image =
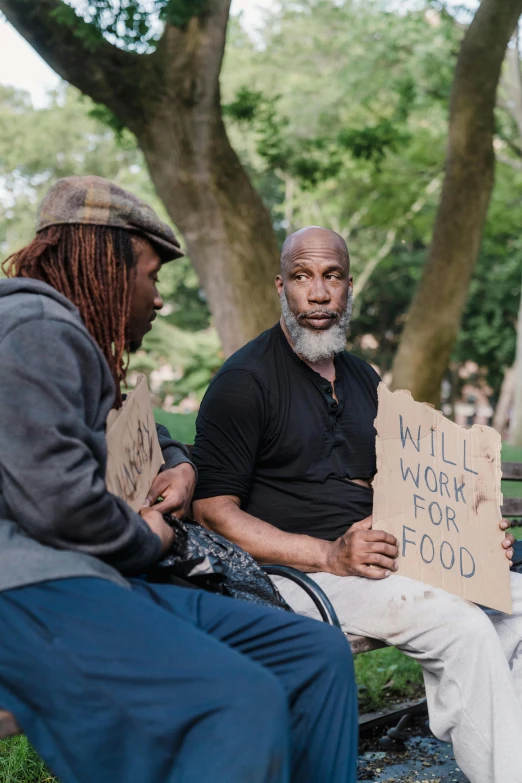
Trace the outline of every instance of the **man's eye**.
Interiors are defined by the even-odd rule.
[[[305,274],[299,274],[295,276],[295,279],[299,281],[307,278]]]
[[[339,275],[335,274],[331,273],[333,274],[328,274],[324,277],[329,280],[338,280],[340,279]]]

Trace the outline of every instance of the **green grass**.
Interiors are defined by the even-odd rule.
[[[195,426],[196,414],[180,414],[167,412],[159,409],[154,409],[154,415],[156,422],[167,427],[170,433],[171,437],[186,444],[193,444],[195,437]]]
[[[0,741],[0,783],[50,783],[56,780],[46,768],[38,755],[24,736],[6,740]]]
[[[502,449],[502,459],[505,461],[518,462],[522,462],[522,447],[517,447],[503,444]],[[522,497],[522,482],[502,482],[502,491],[505,497],[515,497],[517,498]]]
[[[423,691],[423,679],[420,665],[395,648],[390,647],[355,656],[354,660],[359,699],[359,710],[364,713],[375,711],[394,703],[419,697]]]

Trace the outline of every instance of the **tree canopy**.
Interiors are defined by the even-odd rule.
[[[230,20],[221,80],[220,103],[230,141],[270,215],[272,227],[280,243],[289,231],[307,224],[326,224],[348,240],[356,286],[356,309],[351,336],[351,346],[385,373],[391,369],[414,290],[421,277],[443,181],[450,92],[464,27],[440,4],[418,2],[400,13],[384,0],[355,1],[309,0],[297,3],[283,0],[254,40],[235,17]],[[0,241],[4,253],[30,236],[36,201],[44,188],[59,175],[89,171],[112,178],[150,200],[165,219],[170,217],[149,175],[150,165],[135,134],[122,128],[113,114],[70,88],[56,94],[47,109],[35,110],[23,93],[3,88],[0,98],[0,176],[5,189],[0,200]],[[516,120],[507,108],[510,98],[502,87],[497,111],[494,143],[500,162],[478,262],[471,284],[460,331],[447,366],[470,359],[486,369],[487,381],[497,394],[504,373],[514,360],[517,309],[520,295],[518,217],[522,187],[521,142]],[[87,27],[76,32],[83,36],[95,29],[122,49],[145,57],[157,50],[165,24],[175,24],[184,35],[195,24],[182,14],[196,11],[202,21],[213,11],[211,5],[176,2],[149,4],[120,2],[116,16],[111,1],[70,4],[85,15]],[[164,323],[183,331],[208,329],[213,302],[206,293],[206,278],[187,261],[165,268],[164,292],[168,307]],[[265,269],[245,282],[262,303],[266,282]],[[208,379],[221,360],[215,340],[206,375]],[[151,345],[155,361],[166,360],[168,349]],[[210,253],[208,276],[219,276]],[[437,311],[437,291],[433,290],[433,309]],[[88,46],[97,47],[95,36]]]

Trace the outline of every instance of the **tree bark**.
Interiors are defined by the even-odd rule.
[[[393,367],[393,388],[408,388],[416,399],[436,404],[440,402],[440,386],[459,327],[477,257],[494,180],[494,163],[493,142],[495,97],[506,48],[522,9],[522,0],[483,0],[463,39],[456,69],[450,105],[449,135],[446,158],[446,171],[431,244],[423,274],[411,306],[400,346]]]
[[[504,437],[507,431],[509,422],[510,410],[512,406],[514,391],[514,367],[507,367],[504,373],[504,377],[500,389],[500,391],[492,422],[492,426]]]
[[[514,378],[514,386],[513,405],[510,425],[509,440],[510,444],[518,447],[522,447],[522,285],[521,287],[521,297],[518,315],[517,336],[517,348],[515,361],[513,370]]]
[[[209,303],[226,356],[278,320],[279,308],[274,286],[279,253],[269,214],[229,142],[221,115],[219,76],[225,43],[230,0],[213,0],[207,13],[193,19],[183,28],[167,25],[155,52],[144,55],[119,50],[99,36],[93,49],[82,34],[87,24],[74,14],[73,22],[65,25],[56,21],[55,12],[64,8],[63,0],[0,0],[0,9],[14,26],[57,73],[95,101],[106,105],[122,123],[134,133],[143,152],[154,184],[172,220],[181,231]]]

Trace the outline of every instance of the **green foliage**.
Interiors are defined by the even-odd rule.
[[[422,671],[419,664],[406,656],[396,648],[386,648],[355,656],[354,660],[359,699],[359,708],[361,712],[370,712],[386,706],[391,698],[398,701],[413,698],[421,694],[423,685]]]
[[[216,333],[213,329],[197,332],[187,332],[177,328],[160,315],[155,322],[153,330],[146,336],[143,345],[143,350],[133,356],[130,363],[130,371],[144,372],[148,377],[151,389],[156,392],[159,399],[163,402],[167,396],[171,397],[171,404],[177,404],[190,395],[197,403],[201,400],[211,379],[224,360]],[[169,367],[173,371],[163,380],[157,381],[158,369]]]
[[[449,98],[462,30],[442,4],[418,2],[397,14],[385,0],[369,0],[363,4],[350,0],[307,0],[298,4],[283,0],[281,10],[272,14],[262,32],[262,44],[257,50],[236,25],[231,27],[223,74],[223,88],[229,132],[258,189],[269,204],[280,236],[307,224],[327,225],[342,234],[349,243],[355,282],[393,236],[392,244],[357,299],[351,338],[353,350],[376,364],[383,373],[391,368],[411,299],[426,259],[439,193],[431,184],[443,175]],[[487,368],[487,380],[497,393],[504,372],[514,356],[516,310],[520,296],[519,207],[522,190],[522,175],[498,165],[496,185],[483,245],[453,359],[457,364],[470,359]],[[500,113],[496,123],[511,146],[517,141],[515,124],[505,113]]]
[[[126,50],[141,52],[151,51],[155,41],[159,38],[165,23],[180,27],[185,27],[192,18],[201,16],[208,11],[210,4],[215,0],[150,0],[119,0],[118,4],[110,0],[69,0],[69,6],[61,6],[52,12],[58,23],[68,25],[90,50],[94,51],[104,37]],[[83,24],[78,24],[77,12],[83,20]]]

